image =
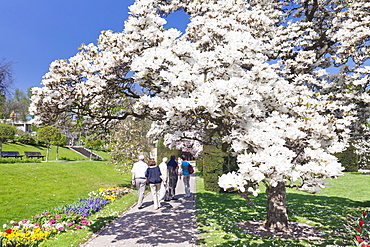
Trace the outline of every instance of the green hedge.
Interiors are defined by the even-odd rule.
[[[221,189],[218,184],[218,177],[222,175],[223,173],[223,168],[225,157],[225,153],[221,151],[222,150],[214,146],[208,145],[204,145],[203,156],[203,168],[204,188],[205,190],[215,192],[221,192]]]
[[[223,151],[219,148],[215,146],[209,145],[205,145],[203,152],[203,161],[198,163],[201,163],[201,169],[197,166],[199,170],[203,171],[204,185],[205,190],[209,191],[218,192],[224,191],[219,187],[218,182],[219,176],[225,173],[238,170],[238,167],[236,161],[236,157],[231,156],[231,154]]]
[[[359,168],[358,163],[358,157],[355,153],[355,148],[351,143],[349,147],[344,151],[340,153],[337,153],[336,156],[337,157],[339,161],[345,169],[345,172],[357,172]]]
[[[182,152],[181,150],[177,150],[175,149],[173,150],[168,148],[163,145],[164,140],[163,139],[159,139],[157,145],[157,164],[161,163],[163,158],[166,157],[168,158],[168,162],[170,160],[170,156],[173,155],[177,156],[176,157],[176,162],[177,160],[177,158],[181,156]]]
[[[198,171],[203,172],[203,159],[197,159],[196,162],[196,167]]]

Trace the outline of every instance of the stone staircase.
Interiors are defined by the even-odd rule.
[[[80,146],[71,146],[68,148],[74,151],[79,154],[91,159],[102,159],[100,160],[104,159],[100,156],[85,148]]]

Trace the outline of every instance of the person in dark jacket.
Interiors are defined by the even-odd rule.
[[[160,207],[160,201],[159,203],[160,197],[160,190],[162,181],[164,181],[165,182],[160,170],[160,169],[156,164],[155,160],[154,159],[150,159],[148,165],[148,167],[145,173],[145,176],[147,180],[147,183],[149,183],[153,199],[154,207],[154,209],[159,209]]]
[[[168,180],[169,194],[168,199],[173,200],[175,200],[175,190],[177,185],[178,179],[178,164],[175,159],[176,158],[175,155],[171,155],[170,160],[167,164],[168,176]]]

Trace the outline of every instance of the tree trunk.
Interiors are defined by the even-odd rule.
[[[270,186],[266,187],[267,201],[267,219],[265,225],[265,227],[269,229],[273,229],[277,231],[286,231],[288,228],[288,211],[286,205],[286,189],[285,182],[278,182],[277,186],[275,187]]]
[[[50,145],[49,143],[47,146],[46,160],[47,163],[48,161],[49,153]]]

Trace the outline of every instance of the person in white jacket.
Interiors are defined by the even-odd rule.
[[[167,162],[168,158],[166,157],[165,156],[162,160],[162,163],[159,164],[159,167],[162,175],[164,179],[163,180],[161,185],[159,197],[161,200],[165,198],[164,197],[166,192],[166,186],[168,186],[164,183],[167,181]]]

